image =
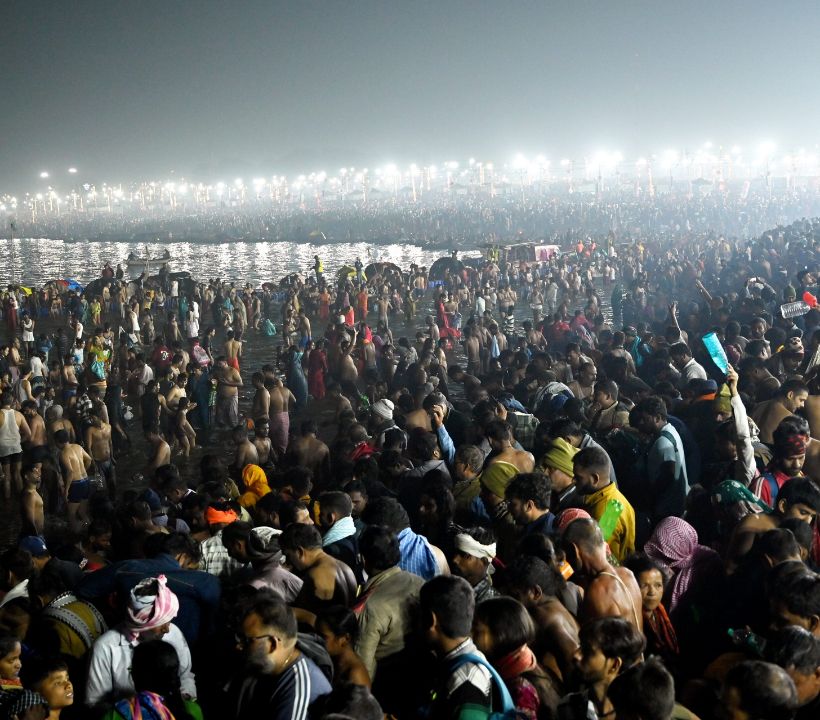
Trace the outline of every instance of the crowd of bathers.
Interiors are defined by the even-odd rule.
[[[129,282],[109,266],[87,288],[9,286],[2,306],[9,340],[1,355],[0,468],[15,541],[0,557],[0,720],[7,718],[254,718],[478,718],[806,720],[820,711],[820,439],[819,221],[804,219],[746,240],[708,231],[619,242],[611,233],[586,238],[545,256],[493,248],[477,261],[446,257],[431,267],[352,264],[330,274],[317,254],[311,272],[256,286],[166,273]]]

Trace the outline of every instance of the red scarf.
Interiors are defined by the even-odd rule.
[[[663,604],[660,604],[654,612],[644,612],[644,620],[650,631],[655,637],[659,647],[663,648],[672,654],[679,655],[679,648],[676,633]]]
[[[525,644],[494,663],[499,673],[504,680],[511,680],[526,672],[536,668],[537,662],[533,651]]]

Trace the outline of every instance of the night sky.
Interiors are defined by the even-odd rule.
[[[25,2],[5,0],[0,5],[0,191],[31,187],[47,169],[57,185],[69,166],[77,166],[81,177],[112,182],[195,174],[206,181],[251,172],[335,171],[341,164],[420,163],[472,157],[504,161],[519,152],[576,158],[601,148],[618,149],[628,156],[713,143],[747,145],[771,138],[784,150],[819,142],[820,6],[819,2],[717,1],[486,2],[310,1],[239,0],[235,2],[134,0]]]

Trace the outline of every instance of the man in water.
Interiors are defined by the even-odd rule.
[[[233,428],[239,423],[238,390],[243,384],[239,370],[229,365],[226,359],[224,356],[217,358],[214,376],[217,381],[216,418],[216,424]]]
[[[65,485],[65,496],[68,508],[69,524],[73,532],[79,532],[88,521],[87,509],[90,492],[90,481],[88,477],[88,473],[92,463],[92,457],[79,445],[69,442],[68,433],[64,430],[58,430],[54,437],[58,452]]]

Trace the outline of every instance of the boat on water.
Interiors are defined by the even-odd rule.
[[[155,274],[162,269],[167,267],[171,261],[171,257],[170,252],[166,249],[162,255],[152,256],[148,252],[143,256],[133,253],[129,253],[124,263],[130,272],[146,273],[146,275]]]

